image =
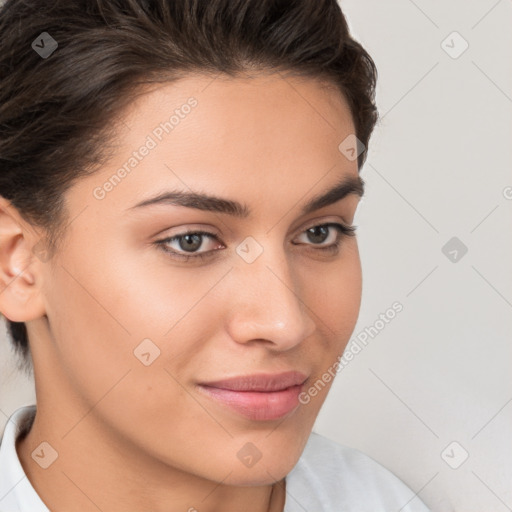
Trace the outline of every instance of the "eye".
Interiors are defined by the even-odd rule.
[[[196,251],[203,246],[204,237],[213,240],[218,240],[217,236],[212,233],[204,231],[190,231],[185,233],[180,234],[161,240],[155,242],[160,248],[178,259],[188,260],[192,258],[203,258],[212,254],[215,250],[198,253]],[[169,243],[177,243],[177,249],[169,249]]]
[[[205,238],[211,240],[216,240],[220,246],[222,246],[216,234],[204,231],[191,231],[179,234],[154,242],[160,249],[169,254],[172,258],[186,261],[192,259],[204,259],[211,256],[220,248],[199,252],[197,251],[203,247]],[[308,238],[307,242],[297,243],[293,245],[309,245],[313,246],[314,250],[327,251],[334,253],[338,252],[342,239],[355,235],[356,227],[337,223],[327,223],[313,226],[300,234]],[[173,249],[169,247],[172,243],[176,244]],[[324,243],[330,239],[330,243]]]
[[[309,239],[307,242],[312,241],[313,245],[325,244],[326,245],[317,248],[321,250],[330,250],[334,251],[338,249],[342,239],[346,237],[355,235],[356,227],[337,223],[328,223],[326,224],[316,225],[307,229],[302,235]],[[325,243],[330,238],[332,243]],[[331,228],[336,228],[334,233]]]

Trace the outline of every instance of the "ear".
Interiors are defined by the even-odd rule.
[[[0,311],[8,320],[18,322],[26,322],[44,316],[45,310],[41,289],[42,277],[41,272],[43,259],[39,258],[33,248],[42,239],[35,229],[23,219],[16,208],[4,197],[0,196]]]

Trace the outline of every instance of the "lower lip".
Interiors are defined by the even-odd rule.
[[[268,392],[244,391],[236,391],[206,386],[199,386],[202,391],[212,398],[252,420],[275,420],[284,417],[295,409],[299,404],[299,395],[303,385],[298,385],[280,391]]]

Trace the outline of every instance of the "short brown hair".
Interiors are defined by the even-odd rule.
[[[362,46],[351,37],[346,20],[336,0],[51,0],[8,0],[0,10],[0,194],[11,202],[25,219],[45,230],[49,252],[53,253],[63,235],[66,222],[63,195],[76,179],[94,172],[109,156],[114,138],[112,120],[129,102],[139,84],[177,80],[192,72],[235,75],[248,70],[260,69],[291,71],[303,76],[323,78],[338,87],[349,104],[357,136],[366,149],[358,156],[359,169],[365,162],[369,139],[378,118],[375,97],[377,71],[374,62]],[[9,335],[27,370],[31,370],[29,345],[25,323],[8,321]],[[45,59],[31,46],[45,31],[59,46]]]

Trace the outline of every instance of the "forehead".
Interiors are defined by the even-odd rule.
[[[97,173],[82,180],[73,192],[81,203],[95,204],[93,190],[99,186],[108,190],[101,204],[125,208],[154,193],[168,189],[190,189],[206,191],[218,195],[239,195],[248,204],[254,196],[276,201],[282,196],[272,194],[273,190],[290,191],[293,197],[323,190],[346,174],[357,174],[357,161],[350,161],[337,149],[341,142],[355,132],[352,117],[345,99],[335,87],[314,79],[276,74],[261,74],[239,77],[192,75],[175,82],[152,85],[140,90],[130,105],[118,118],[117,152]]]
[[[126,121],[132,114],[136,116],[139,109],[142,105],[147,106],[172,97],[179,98],[193,93],[206,99],[222,101],[223,97],[235,102],[249,100],[253,103],[262,102],[281,102],[286,98],[291,103],[300,98],[307,102],[313,97],[317,102],[320,98],[331,106],[347,105],[344,96],[336,86],[324,77],[313,77],[300,75],[291,71],[270,71],[243,72],[232,76],[223,73],[207,74],[192,72],[170,82],[162,81],[158,83],[151,83],[143,84],[131,92],[134,100],[124,112]],[[324,108],[310,103],[309,106],[320,115],[328,114],[329,110],[322,112]]]
[[[229,77],[223,74],[213,76],[191,75],[172,83],[164,83],[141,88],[133,102],[121,115],[122,122],[129,129],[124,142],[130,145],[138,143],[133,136],[140,136],[140,132],[152,133],[155,127],[170,121],[172,125],[172,138],[167,131],[163,134],[164,144],[172,144],[172,139],[185,139],[206,144],[214,139],[216,145],[225,141],[236,141],[236,146],[258,145],[258,140],[268,144],[278,145],[290,140],[324,138],[328,134],[327,145],[339,138],[340,134],[354,132],[353,121],[345,98],[337,88],[327,82],[305,77],[292,76],[279,73],[259,73],[248,76]],[[191,109],[186,106],[193,99],[197,105]]]

